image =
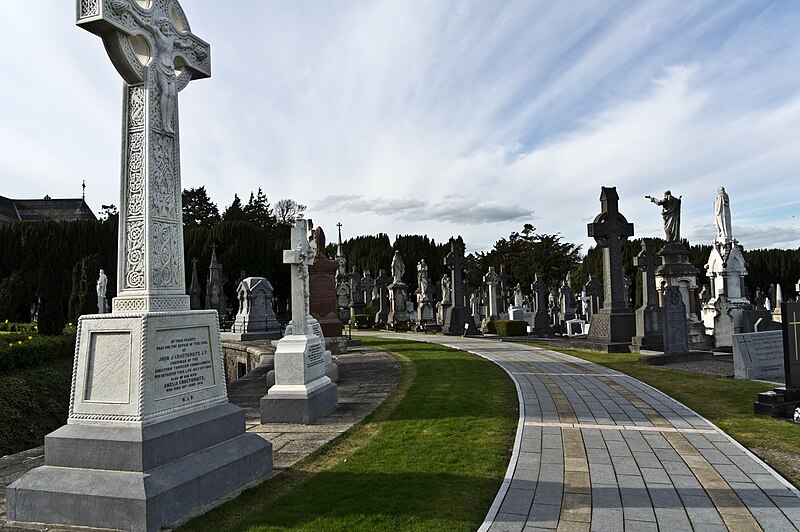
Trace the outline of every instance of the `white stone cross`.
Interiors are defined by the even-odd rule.
[[[77,25],[102,37],[110,59],[124,80],[122,154],[122,177],[119,230],[118,293],[112,304],[114,312],[168,311],[189,309],[189,297],[185,292],[177,99],[177,93],[192,80],[210,77],[210,46],[191,33],[186,16],[177,0],[77,0]]]
[[[308,303],[309,299],[308,276],[308,266],[313,260],[313,253],[309,245],[307,234],[306,221],[302,218],[298,218],[291,230],[290,243],[290,250],[284,250],[283,263],[292,265],[290,277],[291,281],[292,313],[292,335],[307,335],[307,316],[309,312]]]

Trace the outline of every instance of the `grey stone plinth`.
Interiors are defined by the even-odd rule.
[[[640,352],[644,350],[663,351],[663,334],[661,328],[661,310],[656,306],[639,307],[635,312],[636,322],[636,335],[632,339],[631,351]]]
[[[630,344],[632,339],[636,332],[636,322],[634,313],[630,311],[610,311],[604,308],[592,316],[588,340],[600,343],[611,344]]]
[[[331,382],[326,385],[310,393],[306,396],[300,396],[292,394],[272,394],[262,397],[260,403],[261,423],[300,423],[307,424],[312,423],[317,419],[333,411],[338,406],[338,389],[335,383]]]
[[[45,523],[57,525],[134,530],[155,530],[198,513],[205,507],[259,480],[272,470],[272,444],[258,436],[244,432],[244,412],[237,406],[226,404],[142,428],[69,424],[47,436],[45,442],[45,465],[33,470],[6,489],[8,523]]]

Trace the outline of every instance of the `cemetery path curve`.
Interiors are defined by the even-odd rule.
[[[515,382],[521,408],[514,449],[505,478],[481,529],[490,531],[577,530],[617,531],[626,530],[800,530],[800,492],[757,457],[698,414],[663,393],[631,377],[587,361],[542,348],[495,340],[402,333],[367,333],[375,336],[430,342],[473,353],[501,365]]]

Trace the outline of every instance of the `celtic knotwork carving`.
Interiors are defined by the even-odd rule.
[[[78,18],[83,18],[91,16],[95,16],[99,14],[99,0],[82,0],[80,10],[80,17]]]
[[[131,312],[144,311],[146,308],[146,302],[144,298],[115,298],[113,301],[113,310],[115,314],[122,312]]]
[[[154,166],[151,197],[153,212],[155,216],[172,220],[177,220],[175,191],[174,138],[161,134],[155,134],[153,142]]]
[[[182,259],[178,236],[179,225],[172,223],[166,223],[154,222],[152,226],[152,288],[183,288],[182,284],[181,263]]]
[[[128,216],[143,216],[144,200],[144,132],[137,132],[129,134],[129,157]]]
[[[127,224],[126,233],[127,237],[126,242],[125,283],[125,289],[137,289],[144,288],[144,221],[129,221]]]
[[[129,88],[129,127],[133,129],[136,128],[144,128],[145,110],[145,95],[144,86],[138,85]]]

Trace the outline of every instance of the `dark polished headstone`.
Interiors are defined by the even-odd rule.
[[[619,211],[618,206],[619,197],[615,187],[602,187],[600,199],[602,209],[593,222],[587,225],[588,236],[594,238],[599,246],[603,248],[603,280],[605,296],[601,309],[592,315],[588,340],[608,346],[609,350],[618,351],[627,350],[635,333],[635,315],[628,307],[625,295],[624,274],[622,259],[622,247],[626,239],[633,235],[633,227]]]
[[[664,349],[661,312],[655,278],[656,267],[661,264],[662,259],[655,251],[655,241],[651,238],[643,238],[642,243],[642,250],[634,260],[634,264],[641,270],[642,280],[642,306],[635,311],[636,321],[636,335],[632,340],[632,350],[638,351],[645,350],[655,350],[660,351]]]
[[[662,322],[664,354],[671,355],[678,355],[688,353],[688,325],[686,317],[686,312],[680,291],[678,287],[670,287],[666,289],[664,296],[664,304],[662,311],[663,320]]]
[[[767,392],[759,393],[758,398],[754,405],[754,413],[769,415],[776,417],[791,417],[795,408],[800,405],[800,302],[783,302],[781,306],[782,329],[784,358],[785,386]]]

